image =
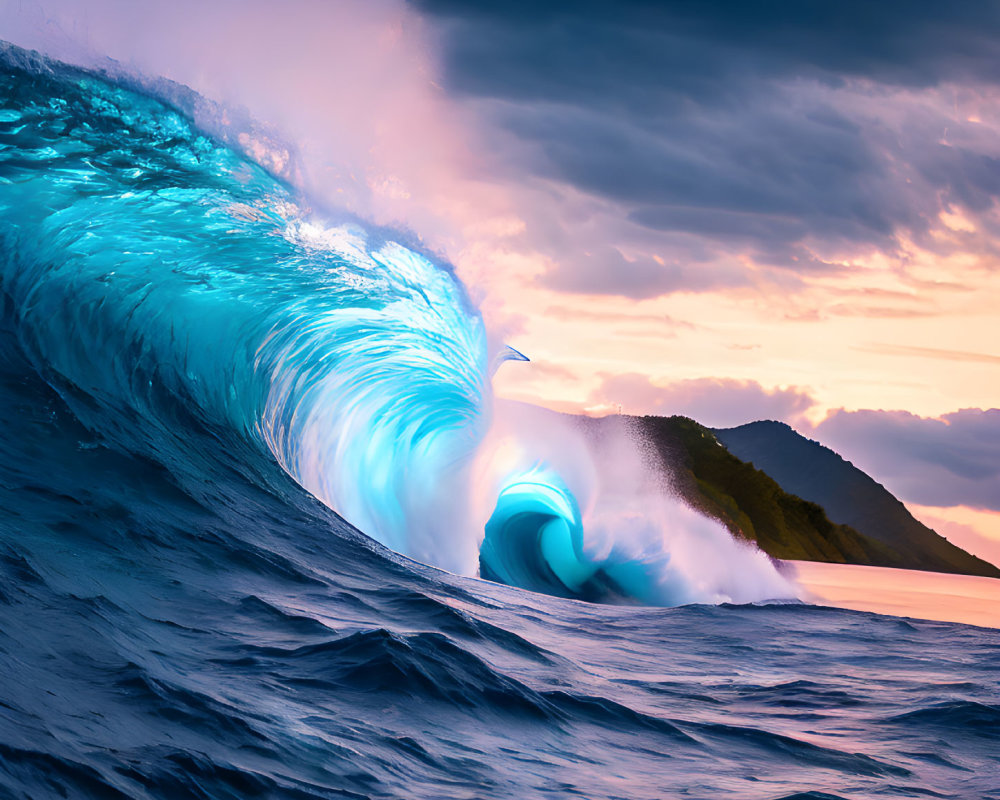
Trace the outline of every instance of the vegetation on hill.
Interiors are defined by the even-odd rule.
[[[671,477],[671,483],[688,504],[721,521],[734,534],[755,542],[763,551],[776,558],[956,572],[998,577],[1000,570],[960,550],[928,529],[929,533],[966,558],[941,558],[927,552],[926,544],[911,548],[908,529],[895,530],[888,536],[877,537],[849,525],[833,522],[823,505],[788,492],[773,476],[731,453],[713,431],[688,418],[646,416],[580,420],[581,427],[591,440],[599,440],[608,426],[623,423],[650,446]],[[808,470],[808,457],[794,468]]]
[[[832,523],[821,506],[785,492],[778,483],[762,471],[732,455],[710,430],[687,418],[676,417],[647,417],[636,419],[638,428],[656,448],[664,462],[672,471],[675,484],[688,503],[725,524],[733,532],[755,542],[762,550],[777,558],[847,563],[901,565],[902,560],[898,553],[848,527]]]

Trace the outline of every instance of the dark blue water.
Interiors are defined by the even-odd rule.
[[[333,504],[401,550],[450,567],[478,557],[450,533],[455,507],[435,492],[484,425],[486,348],[480,322],[450,276],[404,248],[351,229],[315,229],[295,209],[292,193],[152,100],[8,49],[0,83],[0,798],[812,798],[1000,797],[1000,632],[797,605],[650,608],[588,604],[461,577],[410,561],[357,532],[328,507]],[[357,431],[375,432],[359,447]]]

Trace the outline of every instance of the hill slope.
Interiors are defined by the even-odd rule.
[[[753,450],[761,457],[766,450],[771,457],[743,460],[749,436],[735,434],[741,445],[735,455],[728,447],[728,431],[713,431],[686,417],[613,417],[597,419],[577,417],[575,421],[599,455],[608,431],[623,424],[637,439],[646,442],[671,476],[673,486],[687,503],[726,525],[735,534],[755,542],[763,551],[776,558],[928,570],[1000,577],[1000,569],[964,552],[913,519],[899,501],[868,477],[830,451],[825,451],[879,489],[897,508],[892,516],[838,514],[853,503],[852,492],[865,485],[858,477],[842,486],[842,494],[824,494],[810,491],[813,482],[802,484],[803,493],[795,492],[795,471],[817,476],[816,483],[830,480],[825,456],[812,449],[801,450],[794,445],[795,459],[781,457],[782,448],[795,444],[782,437],[767,436],[766,430],[757,431]],[[820,496],[838,510],[830,514]],[[782,477],[772,473],[764,464],[766,460]],[[864,527],[850,524],[857,519]]]
[[[872,478],[833,451],[801,435],[784,423],[768,421],[712,431],[731,453],[745,461],[749,461],[772,477],[787,491],[822,506],[831,520],[850,527],[900,553],[911,568],[1000,577],[1000,570],[954,545],[914,518],[901,502]]]
[[[833,524],[821,507],[790,494],[768,475],[735,457],[720,445],[711,431],[692,420],[682,417],[645,417],[633,419],[634,430],[650,442],[672,475],[674,486],[689,504],[724,523],[733,533],[756,542],[763,551],[777,558],[865,564],[900,564],[902,560],[892,549],[845,526]]]

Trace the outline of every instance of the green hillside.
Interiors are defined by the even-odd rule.
[[[965,557],[937,558],[925,548],[923,539],[913,550],[908,545],[908,530],[892,530],[890,542],[862,532],[848,525],[832,522],[824,507],[784,490],[772,476],[732,454],[713,431],[686,417],[610,417],[604,420],[580,419],[580,425],[590,439],[600,441],[607,426],[624,423],[637,437],[647,442],[672,478],[673,485],[689,504],[726,525],[733,534],[754,541],[763,551],[777,558],[943,571],[1000,577],[1000,570],[946,543]]]
[[[762,550],[777,558],[849,563],[901,566],[904,559],[893,550],[849,527],[832,523],[821,506],[787,493],[768,475],[729,453],[710,430],[685,417],[647,417],[636,420],[638,426],[656,447],[665,463],[672,466],[677,487],[691,505],[723,522],[731,531],[757,543]]]

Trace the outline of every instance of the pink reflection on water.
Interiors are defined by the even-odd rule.
[[[796,561],[785,562],[802,589],[802,599],[808,602],[842,608],[930,620],[945,621],[1000,628],[1000,579],[878,567]]]

